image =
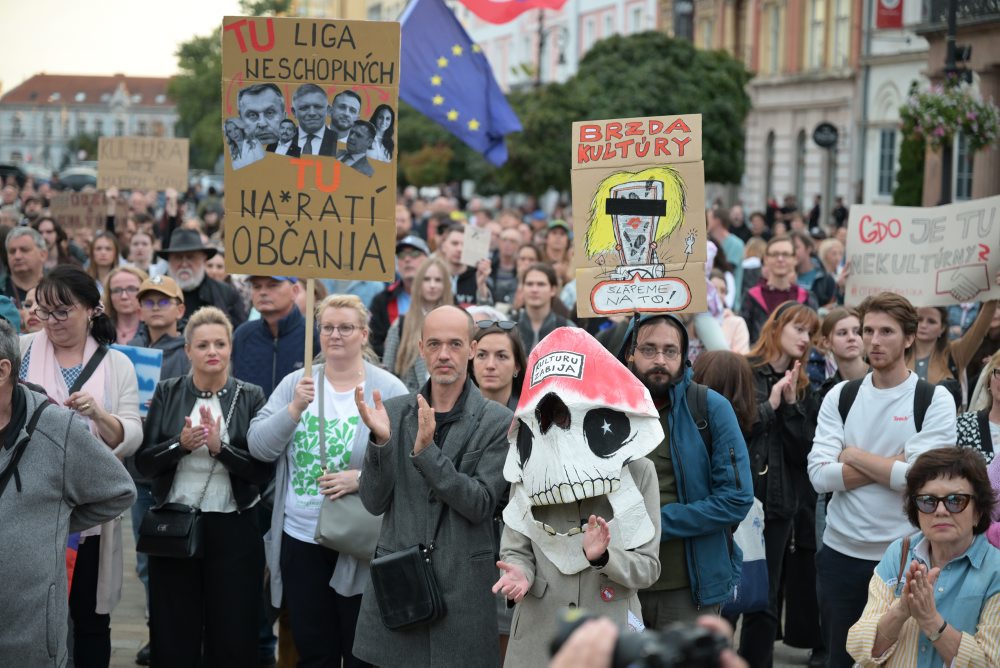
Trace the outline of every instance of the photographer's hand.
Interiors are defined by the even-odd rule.
[[[603,617],[585,622],[573,632],[549,663],[549,668],[607,668],[612,665],[612,659],[619,633],[617,625],[607,618]]]

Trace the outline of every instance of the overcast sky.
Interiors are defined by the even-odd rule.
[[[119,73],[136,76],[168,76],[177,72],[176,52],[178,44],[198,35],[207,35],[222,22],[223,15],[240,15],[238,0],[172,0],[166,3],[143,0],[98,0],[94,2],[67,2],[63,0],[0,0],[0,39],[4,54],[0,61],[0,94],[6,93],[36,73],[104,75]]]

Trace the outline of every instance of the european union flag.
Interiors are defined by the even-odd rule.
[[[501,166],[508,157],[503,135],[523,130],[520,122],[496,83],[490,66],[480,47],[473,43],[455,16],[442,0],[412,0],[401,17],[401,62],[400,97],[416,109],[441,125],[496,166]]]

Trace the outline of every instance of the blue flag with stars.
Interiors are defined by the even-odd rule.
[[[462,25],[442,0],[412,0],[401,17],[401,40],[400,97],[416,109],[445,128],[496,166],[504,165],[508,157],[504,135],[522,130],[521,124],[495,80],[490,66],[480,47],[472,42]]]

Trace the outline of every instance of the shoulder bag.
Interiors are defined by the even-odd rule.
[[[200,508],[218,463],[218,459],[213,459],[209,474],[201,491],[197,507],[176,503],[166,503],[147,510],[140,525],[136,551],[152,556],[174,558],[201,558],[203,551],[203,528]],[[237,384],[225,424],[228,432],[242,386],[241,382]]]
[[[431,541],[427,546],[420,544],[376,558],[371,563],[371,578],[380,614],[384,625],[391,630],[404,630],[432,623],[446,615],[445,602],[433,570],[432,555],[436,548],[435,541],[444,513],[443,509],[439,515]]]
[[[351,493],[332,500],[324,498],[321,504],[319,517],[314,536],[315,541],[326,548],[349,555],[365,563],[372,560],[381,529],[382,517],[373,515],[365,509],[358,494]],[[325,371],[322,371],[318,390],[319,416],[319,439],[321,466],[325,474],[328,465],[325,441]]]

